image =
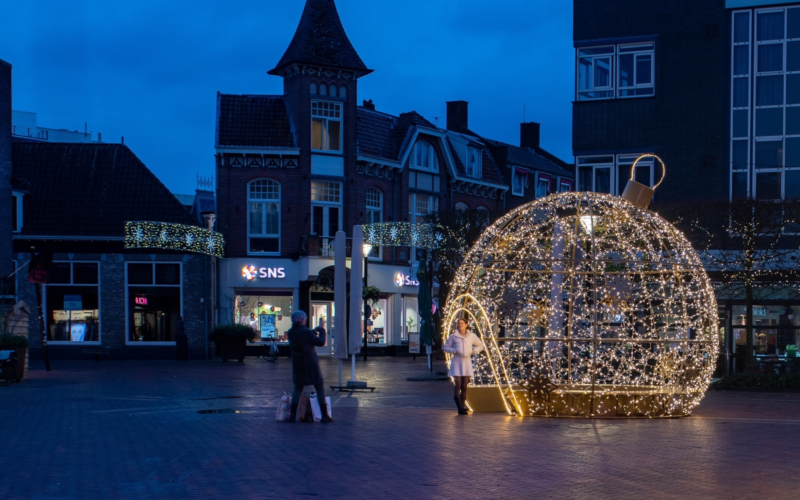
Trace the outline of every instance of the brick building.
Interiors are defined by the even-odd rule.
[[[11,237],[15,222],[16,210],[15,197],[12,197],[12,190],[11,179],[12,175],[11,156],[12,145],[11,136],[11,112],[12,96],[11,65],[0,59],[0,277],[7,276],[13,272]],[[0,297],[7,292],[0,288]]]
[[[507,156],[499,163],[492,152],[512,147],[480,137],[468,128],[468,103],[461,101],[447,103],[447,128],[442,130],[414,111],[397,116],[379,111],[371,100],[359,105],[358,81],[371,73],[346,36],[333,0],[308,0],[294,38],[275,68],[267,73],[284,79],[284,95],[217,95],[216,151],[217,185],[217,229],[227,237],[226,257],[220,265],[219,322],[245,322],[264,332],[277,330],[279,341],[290,326],[289,313],[299,308],[308,312],[314,326],[333,317],[333,254],[330,243],[340,228],[350,236],[353,226],[373,222],[421,222],[427,213],[448,209],[473,208],[495,213],[505,211],[513,167]],[[370,258],[368,282],[383,291],[383,298],[374,309],[371,342],[376,348],[403,344],[417,327],[417,286],[404,277],[414,274],[415,263],[426,255],[416,248],[387,247],[373,249]],[[572,173],[562,169],[557,175],[568,179]],[[548,168],[563,164],[550,157]],[[537,144],[526,153],[536,157]],[[319,352],[332,352],[330,345]],[[559,189],[555,177],[552,190]]]
[[[99,349],[107,348],[114,358],[174,358],[179,318],[183,318],[189,341],[189,353],[191,358],[205,358],[207,350],[207,332],[211,318],[208,306],[211,293],[208,257],[166,250],[133,250],[124,248],[125,221],[156,221],[198,226],[188,212],[126,145],[118,144],[80,143],[54,143],[16,137],[13,144],[13,174],[16,182],[25,188],[20,215],[22,224],[13,241],[14,258],[19,267],[30,261],[32,248],[36,253],[51,247],[55,253],[48,284],[42,287],[43,326],[39,323],[36,305],[38,301],[35,285],[29,283],[25,271],[17,275],[17,297],[32,307],[29,332],[32,356],[42,356],[41,332],[44,327],[51,357],[77,358],[91,356]]]
[[[736,200],[746,198],[769,200],[800,197],[800,2],[768,0],[661,0],[649,2],[574,0],[574,42],[576,53],[576,86],[573,113],[573,144],[579,190],[621,193],[635,156],[646,151],[656,153],[666,161],[667,173],[664,183],[656,192],[655,203],[703,200]],[[786,345],[800,343],[800,303],[796,302],[795,284],[765,286],[758,292],[753,310],[754,344],[758,355],[774,356],[785,352]],[[746,309],[743,295],[723,291],[716,294],[720,308],[721,352],[729,352],[727,369],[741,370],[746,343]],[[634,174],[641,183],[653,185],[661,174],[649,162]]]

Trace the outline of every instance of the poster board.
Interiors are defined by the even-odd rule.
[[[414,354],[420,354],[420,333],[409,333],[409,353]]]
[[[261,339],[274,339],[276,336],[276,316],[272,315],[262,314],[260,317]]]

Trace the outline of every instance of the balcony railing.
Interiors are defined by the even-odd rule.
[[[43,140],[49,140],[49,130],[42,130],[32,129],[28,127],[13,126],[12,131],[12,135],[33,138]]]

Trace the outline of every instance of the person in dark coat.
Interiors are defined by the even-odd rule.
[[[319,328],[313,332],[306,327],[307,319],[306,313],[302,311],[297,311],[292,314],[292,328],[287,332],[292,358],[292,368],[294,389],[291,402],[291,414],[288,422],[296,422],[296,414],[301,395],[305,386],[313,385],[316,391],[322,415],[321,422],[333,422],[329,415],[325,398],[324,381],[322,376],[316,351],[316,347],[326,345],[326,333],[324,328]]]

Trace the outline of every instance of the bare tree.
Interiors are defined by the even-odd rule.
[[[746,343],[745,364],[747,373],[754,373],[753,303],[757,292],[761,299],[769,298],[769,292],[779,290],[784,294],[788,291],[798,297],[797,280],[800,269],[798,259],[798,235],[800,231],[800,200],[764,200],[742,199],[731,201],[718,201],[664,205],[653,207],[656,211],[679,227],[687,236],[700,254],[717,290],[717,295],[734,296],[743,296],[745,303]]]

